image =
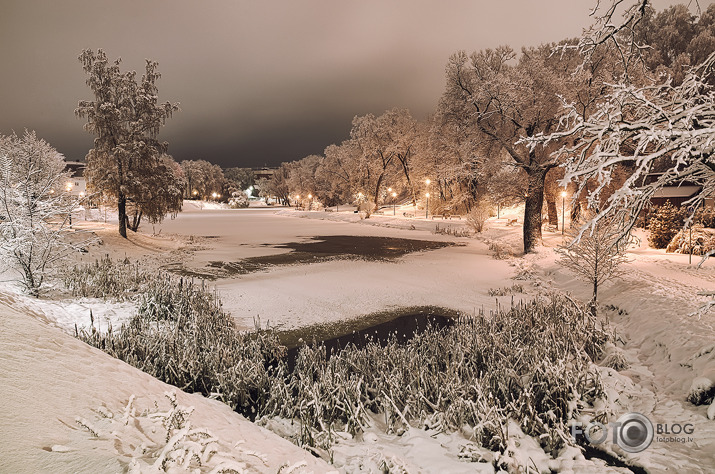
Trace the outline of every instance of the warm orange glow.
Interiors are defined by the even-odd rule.
[[[430,185],[431,181],[430,179],[426,179],[425,182],[427,185]]]
[[[430,193],[426,193],[426,197],[429,198],[430,197]]]

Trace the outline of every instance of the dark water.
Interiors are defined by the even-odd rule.
[[[326,358],[351,345],[361,348],[372,342],[383,345],[394,338],[398,343],[404,343],[428,328],[442,329],[451,326],[454,322],[454,314],[448,316],[429,310],[407,314],[400,314],[391,319],[373,324],[367,327],[358,327],[352,328],[331,326],[328,330],[324,327],[308,328],[297,331],[292,331],[282,339],[288,348],[287,357],[288,364],[291,371],[294,366],[300,349],[303,344],[320,344],[326,348]]]
[[[305,242],[294,242],[270,246],[273,248],[290,249],[290,252],[274,255],[252,257],[230,262],[216,261],[210,262],[209,267],[221,271],[227,276],[250,273],[274,266],[317,263],[337,259],[358,259],[374,261],[393,261],[409,253],[432,250],[454,245],[456,243],[385,237],[367,236],[333,235],[331,236],[316,236]]]

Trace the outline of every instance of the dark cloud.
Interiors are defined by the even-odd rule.
[[[592,2],[511,0],[497,2],[412,0],[341,2],[332,0],[224,1],[66,0],[61,1],[5,0],[0,5],[0,63],[2,67],[0,133],[31,128],[71,159],[83,158],[92,143],[92,137],[82,130],[83,123],[73,116],[78,99],[91,98],[77,57],[83,48],[103,48],[111,58],[122,56],[125,69],[142,70],[144,57],[157,60],[163,76],[159,83],[160,99],[180,102],[182,110],[169,121],[161,136],[170,143],[170,151],[178,160],[201,158],[226,166],[262,166],[321,152],[327,145],[346,139],[353,115],[379,113],[394,106],[407,107],[420,118],[432,110],[442,90],[444,66],[450,54],[461,49],[468,51],[505,44],[516,46],[544,43],[578,35],[589,22],[588,9]],[[670,2],[659,0],[655,6],[661,8]]]

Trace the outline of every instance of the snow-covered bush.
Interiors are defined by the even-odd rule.
[[[493,258],[497,260],[502,260],[510,258],[514,256],[514,252],[512,247],[509,244],[495,240],[486,241],[489,249],[492,253]]]
[[[481,233],[484,229],[485,223],[490,216],[491,210],[490,206],[484,201],[477,202],[466,216],[466,223],[475,233]]]
[[[487,294],[490,296],[504,296],[509,295],[520,294],[524,293],[524,289],[523,285],[519,284],[514,284],[509,287],[495,288],[490,288]]]
[[[29,294],[37,296],[48,273],[71,252],[79,249],[88,242],[71,242],[69,234],[77,235],[71,228],[71,214],[78,204],[77,200],[67,194],[65,186],[69,176],[64,170],[65,164],[62,156],[43,140],[37,138],[34,132],[27,132],[21,137],[16,135],[0,136],[0,251],[2,262],[20,275],[19,280]]]
[[[648,241],[653,248],[661,249],[666,248],[673,238],[683,226],[685,218],[684,213],[682,209],[677,208],[668,202],[665,204],[656,208],[649,220],[648,224],[649,236]]]
[[[692,253],[694,255],[704,255],[715,249],[715,231],[711,229],[706,229],[701,225],[696,224],[690,229],[680,229],[676,235],[672,239],[666,248],[666,252],[686,254]]]
[[[609,335],[590,314],[565,297],[542,298],[506,311],[461,318],[452,327],[442,330],[430,329],[403,344],[393,339],[384,344],[370,343],[364,348],[349,347],[327,358],[324,346],[305,347],[301,350],[286,388],[272,391],[268,415],[298,420],[301,424],[300,443],[326,448],[337,432],[359,433],[369,420],[368,412],[384,413],[387,430],[397,432],[415,426],[454,430],[470,426],[478,443],[492,450],[504,450],[507,444],[506,427],[510,419],[517,420],[525,433],[543,439],[546,452],[556,452],[569,437],[565,423],[582,407],[603,393],[598,377],[591,373],[592,363],[598,356]],[[549,344],[542,343],[542,334],[550,334]]]
[[[65,287],[71,292],[73,296],[82,297],[109,298],[117,300],[124,300],[133,296],[146,287],[151,275],[139,263],[132,263],[127,259],[115,262],[107,255],[91,264],[77,265],[65,271],[62,277]]]
[[[598,288],[605,282],[621,275],[624,271],[622,265],[628,261],[626,254],[627,247],[635,242],[630,235],[622,236],[618,223],[607,219],[603,219],[584,229],[573,229],[568,231],[566,243],[558,247],[556,251],[560,256],[559,263],[572,272],[579,278],[590,283],[592,287],[592,310],[594,310],[598,295]]]
[[[715,400],[715,381],[707,377],[698,377],[693,380],[687,397],[687,401],[695,405],[712,404]]]
[[[235,192],[232,196],[228,201],[229,207],[233,209],[245,208],[249,207],[249,200],[247,196],[244,192]]]
[[[237,331],[232,317],[223,310],[217,296],[201,285],[165,274],[148,275],[149,280],[137,299],[138,310],[131,320],[120,328],[110,328],[105,334],[91,328],[78,330],[78,338],[166,382],[189,392],[199,392],[206,396],[214,396],[246,416],[253,418],[268,396],[274,376],[279,378],[282,368],[277,363],[282,349],[274,333],[262,331],[246,334]]]

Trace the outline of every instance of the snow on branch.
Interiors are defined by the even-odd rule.
[[[686,203],[696,208],[715,188],[715,161],[712,156],[715,145],[715,91],[712,86],[715,82],[715,52],[700,66],[692,68],[681,85],[674,86],[670,83],[637,87],[631,84],[606,85],[608,92],[594,113],[584,118],[573,104],[564,102],[566,113],[561,117],[562,130],[548,135],[543,134],[521,141],[531,147],[559,140],[565,140],[567,144],[554,153],[565,162],[565,174],[562,184],[578,183],[578,195],[583,192],[588,196],[589,208],[599,210],[593,221],[608,215],[617,217],[626,231],[632,227],[641,210],[647,205],[656,191],[667,185],[678,185],[685,181],[701,186],[701,191]],[[630,174],[621,187],[607,197],[603,191],[611,184],[614,171],[620,167],[626,167]],[[659,174],[650,174],[657,169]]]

